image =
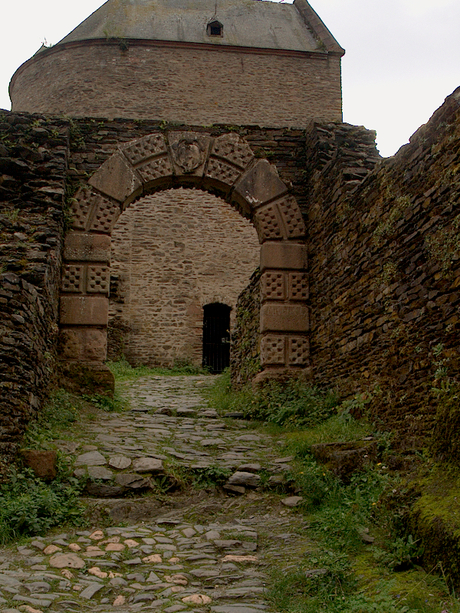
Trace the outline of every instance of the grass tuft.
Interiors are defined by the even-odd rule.
[[[124,381],[131,380],[146,376],[168,376],[201,375],[210,375],[208,370],[186,363],[179,363],[170,368],[162,367],[150,367],[142,365],[135,367],[131,366],[126,360],[122,360],[115,362],[108,362],[107,365],[114,376],[116,381]]]
[[[296,428],[300,426],[305,427],[320,423],[335,413],[338,402],[337,396],[332,392],[323,392],[317,388],[308,386],[299,379],[291,379],[285,382],[269,381],[260,389],[254,390],[248,385],[238,392],[231,389],[230,372],[226,370],[211,388],[208,393],[209,403],[223,415],[228,412],[242,412],[246,418]]]

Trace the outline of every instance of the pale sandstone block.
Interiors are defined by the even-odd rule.
[[[284,241],[282,242],[270,242],[264,243],[261,247],[261,257],[260,264],[261,272],[269,268],[276,269],[301,270],[306,268],[307,262],[306,245]]]
[[[142,192],[142,183],[138,176],[121,153],[116,153],[107,160],[96,172],[89,180],[88,183],[104,194],[122,203],[126,201],[131,201]]]
[[[111,241],[110,236],[75,232],[71,232],[66,236],[64,250],[64,259],[69,262],[97,262],[110,263],[110,257]]]
[[[287,187],[279,177],[275,166],[271,164],[265,159],[262,159],[246,173],[241,178],[238,182],[235,188],[235,197],[250,204],[251,208],[256,208],[261,205],[282,195],[287,192]]]
[[[271,331],[274,332],[278,331],[285,332],[305,332],[309,330],[309,312],[306,306],[297,304],[295,305],[285,304],[281,305],[269,304],[264,304],[261,308],[260,330],[262,333]]]

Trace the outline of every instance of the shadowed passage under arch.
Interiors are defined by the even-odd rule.
[[[267,374],[282,369],[297,369],[307,367],[309,356],[308,325],[308,280],[306,270],[305,225],[297,202],[279,176],[275,166],[264,159],[256,158],[247,142],[234,133],[215,137],[205,132],[160,131],[120,146],[75,195],[72,207],[73,222],[65,243],[60,316],[61,338],[61,358],[68,365],[84,365],[95,372],[103,372],[106,355],[111,233],[120,215],[132,202],[146,194],[181,186],[198,188],[221,196],[254,224],[261,244],[261,293],[260,332],[261,364]]]

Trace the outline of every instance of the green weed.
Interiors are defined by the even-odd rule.
[[[38,418],[30,424],[22,443],[24,448],[40,448],[46,445],[47,441],[59,438],[62,432],[70,427],[77,419],[79,410],[81,410],[83,402],[81,398],[75,396],[64,390],[60,389],[53,393],[43,408]]]
[[[122,412],[128,408],[128,404],[127,400],[120,395],[116,390],[114,393],[113,397],[110,397],[98,394],[94,395],[83,395],[82,398],[95,406],[99,409],[108,412],[115,412],[119,413]]]
[[[194,486],[200,488],[206,488],[214,486],[220,486],[224,485],[232,474],[232,470],[217,466],[212,466],[194,469],[193,474],[193,479],[192,481]]]
[[[20,470],[12,466],[7,475],[7,482],[0,485],[0,543],[3,545],[19,538],[43,534],[52,527],[67,524],[78,526],[83,525],[84,508],[79,499],[80,491],[80,483],[74,478],[69,476],[67,468],[61,462],[58,478],[50,484],[46,483],[35,477],[30,469]]]
[[[344,419],[342,415],[334,415],[327,420],[308,429],[287,433],[286,436],[287,443],[286,448],[289,453],[294,453],[301,456],[309,452],[310,445],[317,444],[335,442],[342,443],[362,440],[366,436],[372,432],[372,426],[368,423],[364,421],[358,421],[354,419]]]
[[[323,392],[316,388],[308,386],[298,379],[291,379],[285,382],[269,381],[257,391],[248,386],[239,391],[231,390],[230,374],[227,370],[219,379],[208,393],[209,403],[223,414],[229,411],[235,411],[242,412],[246,418],[290,427],[309,426],[319,423],[330,417],[335,411],[338,401],[336,395],[331,392]]]

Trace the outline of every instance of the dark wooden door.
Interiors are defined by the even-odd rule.
[[[231,307],[224,304],[214,303],[204,306],[203,333],[203,367],[207,368],[213,373],[219,373],[229,366],[230,362],[230,315]]]

